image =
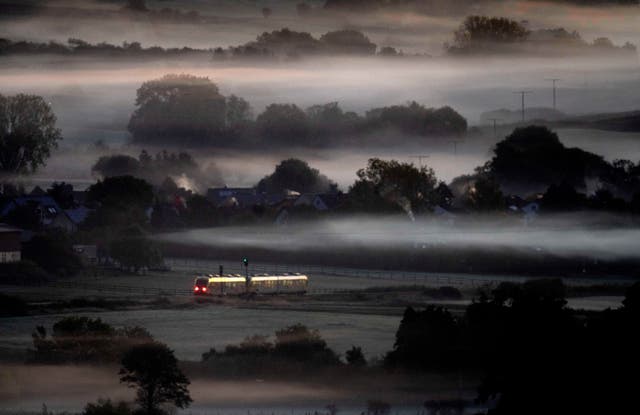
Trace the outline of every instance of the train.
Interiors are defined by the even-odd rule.
[[[305,275],[297,273],[285,273],[276,275],[268,274],[255,274],[248,277],[236,274],[197,276],[194,281],[193,291],[195,295],[223,296],[228,295],[267,294],[305,294],[307,290],[309,277]]]

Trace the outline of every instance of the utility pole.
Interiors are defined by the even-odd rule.
[[[549,81],[553,82],[552,83],[553,89],[553,109],[556,110],[556,82],[562,80],[558,78],[549,78],[544,80]]]
[[[414,156],[409,156],[409,158],[414,158],[418,159],[418,163],[420,168],[424,166],[423,165],[422,160],[431,157],[428,155],[412,155]]]
[[[464,142],[461,140],[452,140],[451,143],[453,143],[454,149],[454,156],[457,156],[457,144]]]
[[[532,91],[523,90],[521,91],[517,91],[513,93],[516,94],[520,94],[521,96],[521,106],[522,122],[526,121],[525,120],[525,95],[528,94],[532,93]]]
[[[497,140],[497,121],[501,121],[501,119],[497,118],[490,118],[489,120],[493,122],[494,139],[495,137]]]

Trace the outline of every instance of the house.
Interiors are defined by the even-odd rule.
[[[63,211],[52,197],[44,195],[28,195],[14,198],[7,202],[0,211],[0,216],[5,217],[18,208],[32,207],[38,215],[42,226],[49,226],[52,222]]]
[[[17,228],[2,224],[0,224],[0,263],[20,262],[21,258],[21,238],[22,230]]]
[[[507,206],[509,211],[515,214],[518,214],[522,216],[525,226],[529,225],[533,221],[536,219],[540,210],[540,204],[538,200],[526,200],[521,198],[517,196],[509,196],[507,199]]]
[[[45,195],[31,195],[17,197],[7,202],[0,210],[0,216],[5,217],[18,208],[31,208],[36,214],[39,221],[39,225],[45,228],[58,228],[70,233],[77,231],[78,227],[86,218],[91,210],[83,206],[72,209],[63,210],[51,196]]]
[[[64,212],[73,224],[76,230],[79,226],[83,224],[86,219],[93,210],[88,208],[85,206],[81,205],[71,209],[64,210]]]
[[[98,250],[96,245],[73,245],[73,249],[80,257],[85,264],[94,264],[98,263]]]
[[[67,214],[63,209],[54,215],[45,225],[45,227],[50,228],[54,228],[63,230],[68,233],[72,233],[77,231],[78,227]]]
[[[207,192],[207,198],[215,207],[237,207],[244,208],[253,206],[258,204],[262,204],[262,198],[257,193],[254,188],[230,188],[226,186],[222,188],[210,188]]]

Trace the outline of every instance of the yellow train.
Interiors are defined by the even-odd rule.
[[[277,275],[263,274],[255,274],[247,278],[239,274],[213,275],[196,277],[193,289],[195,295],[216,295],[220,296],[229,295],[254,294],[303,294],[307,292],[308,282],[308,276],[299,273],[293,274],[286,273]]]

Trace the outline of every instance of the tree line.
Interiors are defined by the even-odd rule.
[[[179,141],[187,145],[221,147],[317,147],[354,144],[368,141],[367,137],[375,133],[392,132],[419,140],[424,138],[465,134],[468,122],[451,107],[427,108],[415,102],[402,105],[374,108],[366,112],[364,116],[342,109],[337,102],[312,106],[304,110],[295,104],[287,103],[271,103],[254,119],[250,104],[242,98],[233,95],[225,96],[220,93],[218,86],[207,78],[183,74],[171,74],[146,82],[137,90],[136,106],[128,125],[134,143],[165,145]]]
[[[590,43],[584,40],[577,31],[568,31],[563,27],[529,30],[525,24],[505,17],[494,17],[474,15],[467,17],[454,32],[452,41],[445,44],[445,50],[452,55],[481,55],[491,53],[526,53],[551,52],[555,50],[559,53],[565,54],[569,52],[589,52],[593,53],[612,52],[632,53],[635,57],[636,46],[629,42],[617,47],[608,37],[598,37]]]

